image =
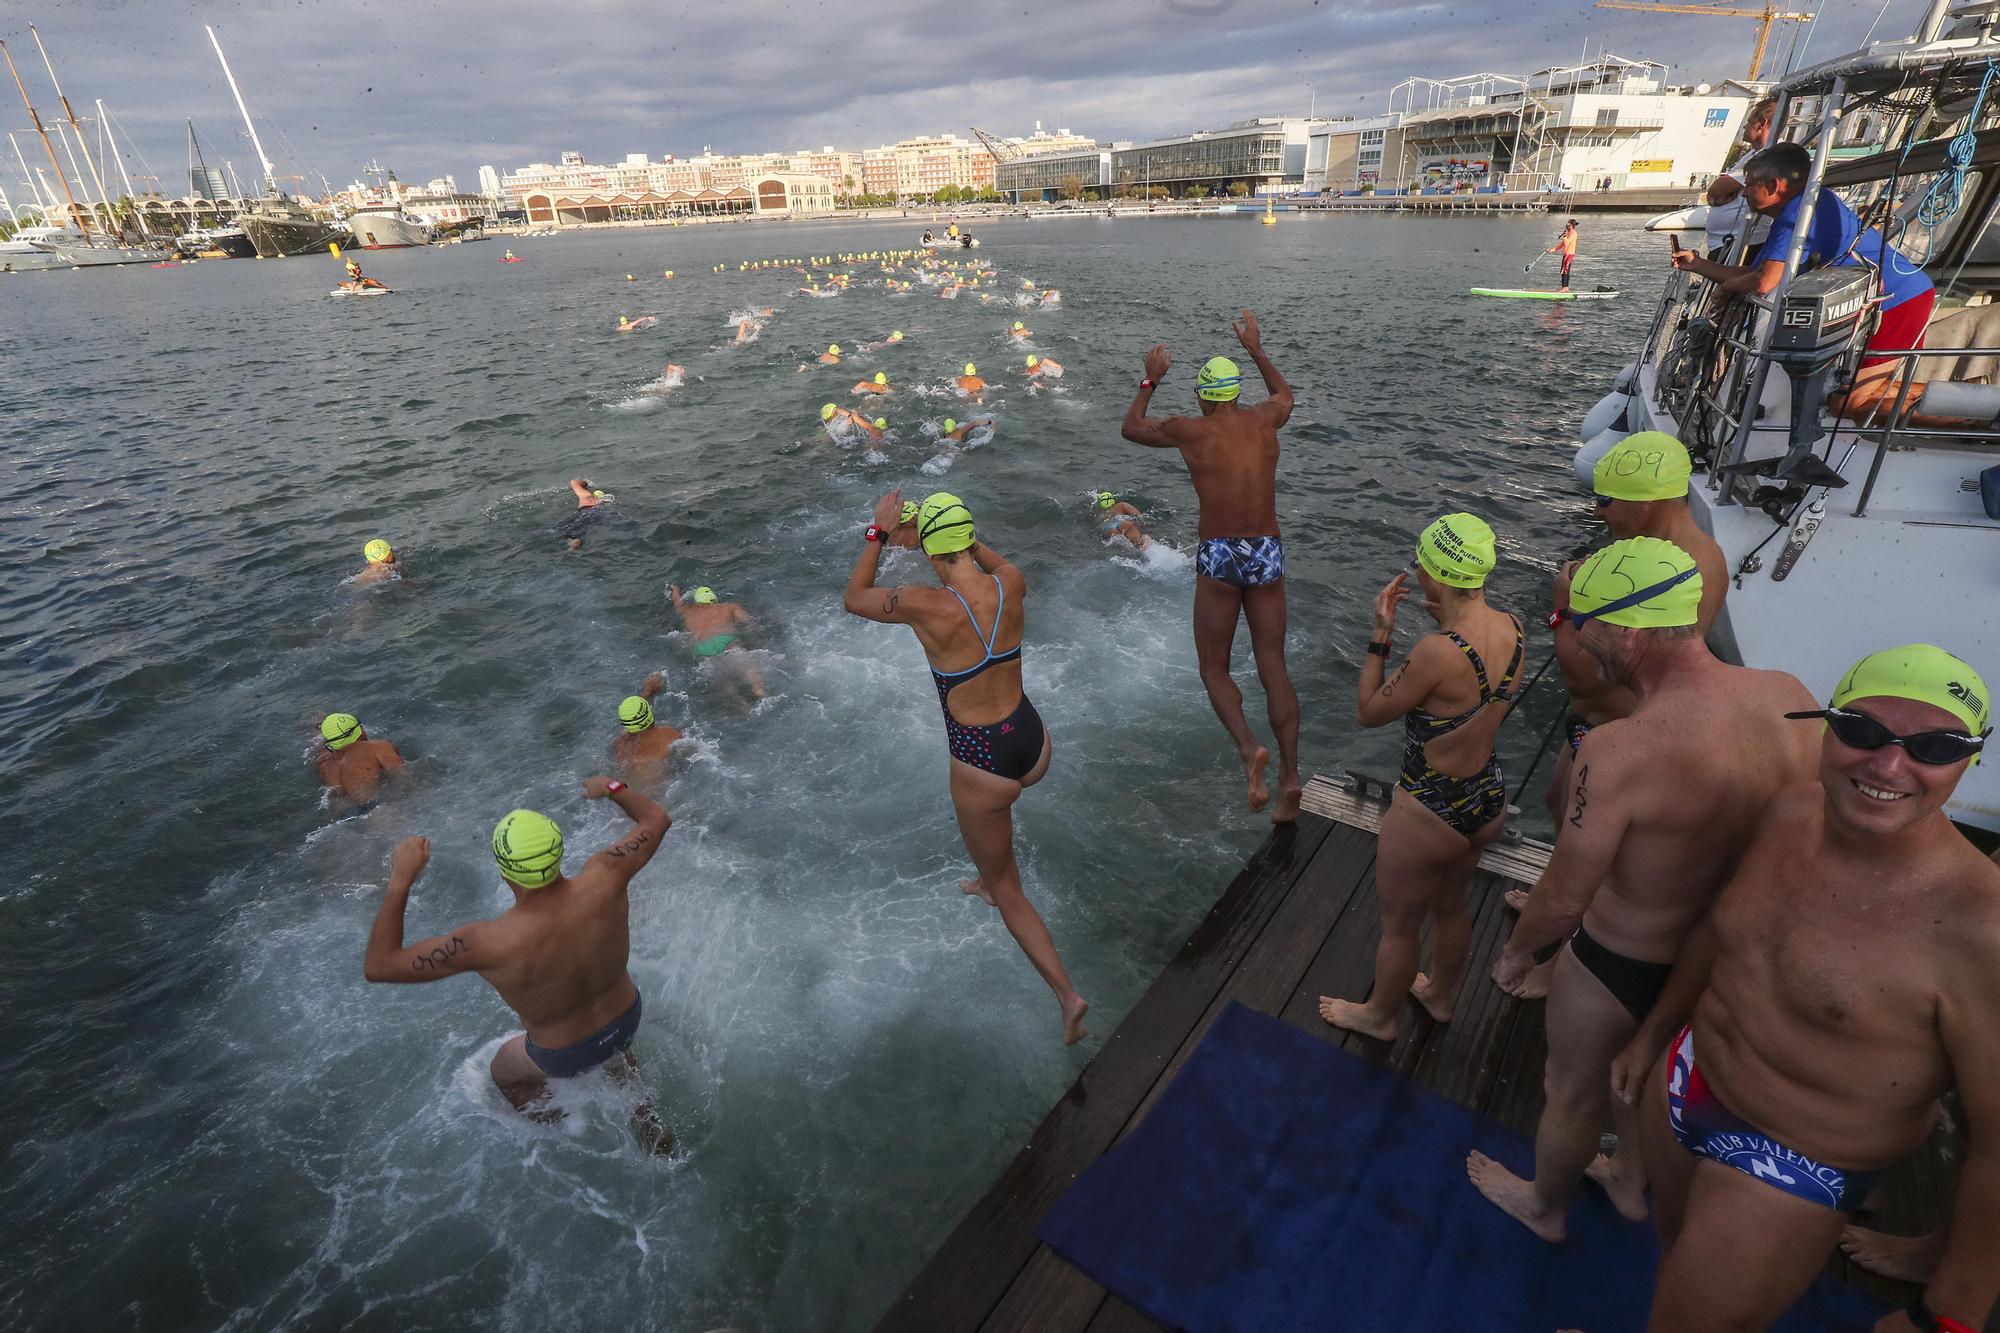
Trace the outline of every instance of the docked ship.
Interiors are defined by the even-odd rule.
[[[1876,43],[1788,75],[1777,87],[1779,137],[1807,146],[1813,160],[1793,241],[1783,257],[1787,276],[1772,293],[1719,304],[1711,284],[1676,271],[1668,280],[1640,354],[1584,419],[1577,471],[1587,478],[1597,458],[1629,431],[1663,430],[1686,442],[1697,463],[1689,503],[1736,573],[1710,645],[1729,661],[1792,673],[1823,700],[1849,665],[1870,652],[1910,642],[1936,643],[1999,681],[2000,674],[2000,413],[2000,79],[2000,0],[1933,0],[1910,37]],[[1867,264],[1800,270],[1810,210],[1825,185],[1935,283],[1939,298],[1920,351],[1875,353],[1897,362],[1884,410],[1856,423],[1824,411],[1826,394],[1850,383],[1876,322],[1881,275]],[[2000,763],[1969,766],[1946,810],[1961,825],[2000,831]],[[1873,150],[1857,157],[1842,128],[1868,115],[1888,126]],[[1920,394],[1924,419],[1969,423],[1947,429],[1910,425],[1905,407]]]
[[[433,230],[429,224],[403,210],[398,204],[363,206],[354,210],[347,220],[355,245],[368,250],[424,246],[432,242]]]
[[[66,267],[58,258],[41,244],[59,239],[62,235],[61,229],[53,226],[27,226],[18,228],[9,238],[0,241],[0,272],[26,272]]]
[[[344,243],[350,235],[343,227],[319,217],[290,195],[275,192],[258,200],[236,218],[235,223],[249,240],[258,258],[277,258],[325,251],[329,243]]]

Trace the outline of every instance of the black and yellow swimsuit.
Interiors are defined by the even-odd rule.
[[[1417,709],[1406,716],[1406,742],[1399,785],[1457,832],[1468,837],[1506,811],[1506,792],[1496,753],[1491,756],[1481,770],[1465,779],[1446,776],[1429,766],[1424,747],[1469,722],[1491,703],[1512,704],[1512,687],[1525,654],[1525,634],[1515,618],[1516,644],[1513,656],[1497,690],[1491,686],[1484,663],[1470,643],[1455,631],[1445,630],[1444,634],[1463,652],[1473,668],[1480,691],[1479,703],[1462,714],[1446,718]]]

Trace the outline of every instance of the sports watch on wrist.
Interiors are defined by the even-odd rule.
[[[627,784],[620,780],[612,779],[607,782],[606,791],[607,795],[615,794],[626,789]]]
[[[865,530],[863,540],[882,543],[886,546],[888,539],[888,534],[886,530],[872,523]]]

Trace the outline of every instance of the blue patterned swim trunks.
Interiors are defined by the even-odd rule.
[[[1196,562],[1197,573],[1238,588],[1253,588],[1276,582],[1284,576],[1281,540],[1273,535],[1248,538],[1204,538],[1198,544]]]

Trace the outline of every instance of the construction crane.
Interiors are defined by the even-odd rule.
[[[1686,3],[1668,3],[1663,0],[1596,0],[1596,8],[1678,14],[1743,18],[1759,20],[1758,34],[1747,79],[1758,80],[1773,24],[1784,21],[1809,22],[1815,17],[1811,12],[1785,11],[1770,3],[1755,8]]]
[[[975,126],[970,128],[975,137],[989,150],[996,162],[1003,161],[1022,155],[1022,151],[1018,145],[1005,139],[988,133]]]

